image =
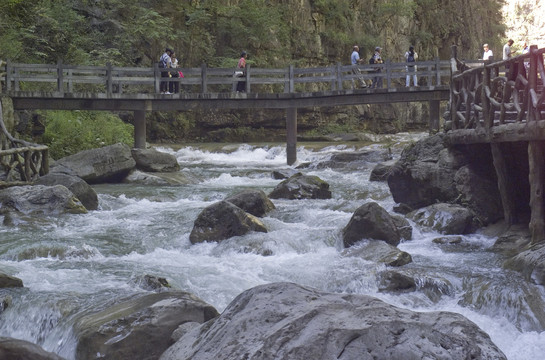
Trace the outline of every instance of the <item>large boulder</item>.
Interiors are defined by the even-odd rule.
[[[498,189],[497,180],[480,172],[476,171],[473,167],[467,166],[462,166],[456,173],[454,178],[457,190],[461,196],[457,200],[462,204],[466,204],[476,215],[483,224],[487,224],[494,223],[503,218],[503,210],[500,193]]]
[[[0,337],[0,359],[11,360],[64,360],[61,357],[53,353],[46,351],[38,345],[24,340],[5,337]]]
[[[90,185],[78,176],[66,174],[58,172],[59,173],[52,172],[37,179],[34,183],[34,185],[45,185],[47,186],[62,185],[69,189],[81,202],[87,210],[96,210],[98,207],[98,195]]]
[[[23,283],[21,279],[14,277],[8,275],[3,273],[0,273],[0,289],[3,288],[23,287]]]
[[[220,201],[205,208],[198,216],[194,223],[189,239],[194,244],[207,241],[220,241],[235,236],[240,236],[252,231],[267,232],[265,225],[256,217],[246,212],[237,206],[227,201]]]
[[[397,162],[396,160],[390,160],[388,161],[379,163],[372,169],[369,180],[372,181],[387,181],[387,179],[390,173]]]
[[[527,281],[535,283],[539,285],[545,285],[545,243],[538,243],[529,246],[518,254],[510,258],[504,263],[504,267],[521,272]]]
[[[455,187],[454,178],[457,168],[463,164],[464,160],[463,156],[460,152],[446,148],[443,135],[438,134],[427,138],[414,144],[403,151],[396,165],[392,167],[387,179],[390,190],[394,199],[398,203],[404,203],[414,209],[429,205],[439,201],[448,201],[456,198],[458,194]]]
[[[62,158],[55,162],[55,166],[61,166],[72,170],[78,176],[90,184],[113,182],[119,182],[135,167],[136,163],[132,156],[130,147],[125,144],[118,143],[113,145],[107,146],[101,148],[86,150],[70,156]]]
[[[155,149],[141,149],[133,148],[131,151],[132,155],[135,160],[137,169],[146,172],[175,172],[180,170],[180,167],[175,156],[174,155],[159,151]]]
[[[474,213],[470,210],[460,205],[452,204],[440,203],[428,206],[412,212],[406,215],[421,226],[428,227],[439,232],[447,235],[462,234],[466,234],[471,233],[474,229]]]
[[[356,210],[352,216],[349,222],[342,231],[343,242],[345,249],[364,239],[371,240],[381,240],[391,245],[396,246],[400,243],[401,237],[397,227],[392,217],[388,212],[375,202],[370,202],[363,205]]]
[[[412,258],[410,254],[400,250],[396,247],[390,245],[383,241],[363,241],[357,246],[353,246],[343,251],[341,255],[348,257],[356,257],[377,263],[383,263],[388,266],[397,267],[405,265],[412,262]]]
[[[56,215],[63,213],[72,213],[76,214],[88,212],[78,198],[76,198],[72,192],[62,185],[49,186],[41,185],[29,186],[23,186],[11,187],[6,189],[0,190],[0,209],[25,214],[33,214]]]
[[[76,353],[76,359],[81,360],[102,358],[111,359],[129,359],[133,360],[148,359],[156,359],[172,344],[171,335],[182,323],[193,322],[203,323],[219,315],[215,308],[191,294],[180,291],[155,293],[127,300],[97,313],[85,316],[78,321],[75,326],[75,335],[77,340]]]
[[[224,200],[237,206],[247,212],[255,216],[259,217],[263,217],[269,212],[275,209],[274,205],[264,192],[261,190],[246,190],[232,195]]]
[[[408,209],[416,209],[434,204],[438,202],[462,204],[472,210],[483,226],[503,218],[503,211],[495,171],[493,165],[491,150],[489,144],[478,144],[465,146],[449,147],[444,134],[439,134],[426,138],[405,149],[397,163],[391,167],[387,179],[390,190],[395,201]]]
[[[160,360],[190,359],[194,360],[267,359],[283,360],[334,359],[346,360],[379,359],[403,360],[408,359],[481,359],[498,360],[507,358],[479,327],[461,315],[448,312],[415,312],[390,305],[378,299],[365,295],[328,293],[290,283],[274,283],[256,287],[246,291],[233,300],[220,316],[189,331],[162,355]]]
[[[316,176],[310,175],[303,175],[302,173],[298,173],[283,181],[275,187],[269,195],[269,198],[274,199],[313,199],[330,199],[332,195],[329,189],[329,184]]]

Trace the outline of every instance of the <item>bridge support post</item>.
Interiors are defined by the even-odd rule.
[[[287,156],[287,164],[291,165],[295,163],[297,159],[296,149],[297,145],[297,108],[288,108],[286,112],[287,114],[286,118],[287,140],[287,150],[286,148]]]
[[[134,111],[134,148],[145,149],[146,147],[146,122],[145,117],[146,111],[140,110],[136,110],[138,111]]]
[[[533,245],[540,242],[545,242],[545,210],[544,193],[545,171],[545,142],[541,141],[530,141],[528,145],[529,165],[530,199],[531,216],[529,226]]]
[[[429,124],[429,131],[432,135],[433,134],[438,132],[440,128],[440,101],[438,100],[430,100],[429,103],[429,117],[430,115]]]
[[[491,151],[493,159],[493,162],[498,181],[498,186],[502,203],[504,215],[504,219],[507,224],[511,225],[516,222],[516,211],[514,191],[514,187],[509,175],[507,163],[501,148],[501,145],[497,143],[491,143]]]

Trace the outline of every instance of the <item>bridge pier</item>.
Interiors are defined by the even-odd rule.
[[[544,193],[545,171],[545,157],[544,153],[545,149],[545,142],[541,141],[530,141],[528,145],[529,167],[530,197],[531,217],[529,227],[533,244],[545,241],[545,212]]]
[[[287,154],[287,164],[291,165],[295,163],[297,159],[297,153],[296,155],[297,147],[297,108],[288,108],[286,111],[286,119],[287,141],[287,146],[286,150]]]
[[[146,111],[142,110],[135,110],[134,113],[134,148],[145,149],[146,147],[146,122],[145,117]]]
[[[432,133],[436,133],[439,131],[440,127],[440,100],[430,100],[429,103],[429,132]]]

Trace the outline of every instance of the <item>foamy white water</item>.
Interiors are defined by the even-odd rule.
[[[281,181],[271,178],[272,170],[288,170],[284,146],[230,146],[218,151],[209,151],[194,147],[184,147],[176,151],[164,146],[157,149],[176,155],[184,173],[190,173],[196,181],[188,185],[164,187],[121,184],[95,186],[100,202],[100,209],[83,215],[66,215],[56,219],[35,219],[10,227],[0,227],[0,271],[23,279],[25,289],[0,290],[0,296],[10,296],[13,304],[0,315],[0,336],[10,336],[34,342],[69,359],[73,359],[75,343],[71,333],[72,324],[79,316],[101,309],[129,296],[147,292],[134,284],[137,277],[148,274],[167,278],[174,288],[194,293],[221,311],[241,292],[257,285],[279,281],[290,281],[332,292],[346,292],[372,295],[394,305],[418,311],[452,311],[464,315],[483,329],[510,360],[545,359],[545,333],[536,321],[525,297],[529,294],[545,299],[543,289],[524,282],[519,274],[502,270],[502,257],[489,251],[496,239],[477,234],[464,236],[460,245],[439,245],[431,241],[440,234],[414,226],[413,239],[398,246],[412,255],[413,263],[403,267],[425,281],[437,283],[443,294],[434,297],[422,290],[403,294],[379,293],[376,276],[385,266],[353,257],[342,257],[341,231],[357,208],[368,201],[375,201],[391,212],[394,205],[386,183],[368,182],[373,164],[361,163],[357,169],[318,167],[334,154],[362,150],[358,145],[329,145],[318,150],[299,145],[298,164],[310,162],[311,166],[300,171],[318,176],[329,183],[334,198],[327,200],[272,200],[277,208],[263,219],[269,233],[252,233],[221,242],[190,245],[189,237],[194,221],[204,207],[244,189],[260,189],[268,193]],[[403,143],[423,135],[400,134],[387,140],[397,157]],[[382,145],[376,144],[366,148],[384,150]],[[261,256],[262,249],[271,252],[271,256]]]

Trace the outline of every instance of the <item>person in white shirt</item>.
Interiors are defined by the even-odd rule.
[[[492,50],[489,49],[489,45],[488,44],[484,44],[483,47],[484,52],[483,55],[483,60],[489,60],[492,56],[493,58],[493,54]]]
[[[513,44],[515,42],[511,39],[509,39],[507,43],[507,44],[504,45],[503,50],[503,60],[507,60],[516,52],[512,51],[511,52],[511,47]]]
[[[413,78],[413,84],[416,88],[418,86],[418,82],[416,73],[417,67],[415,63],[418,58],[418,54],[414,51],[414,46],[410,46],[408,51],[405,53],[405,57],[407,64],[408,62],[406,69],[408,73],[406,76],[406,87],[409,87],[410,83],[411,77]]]

